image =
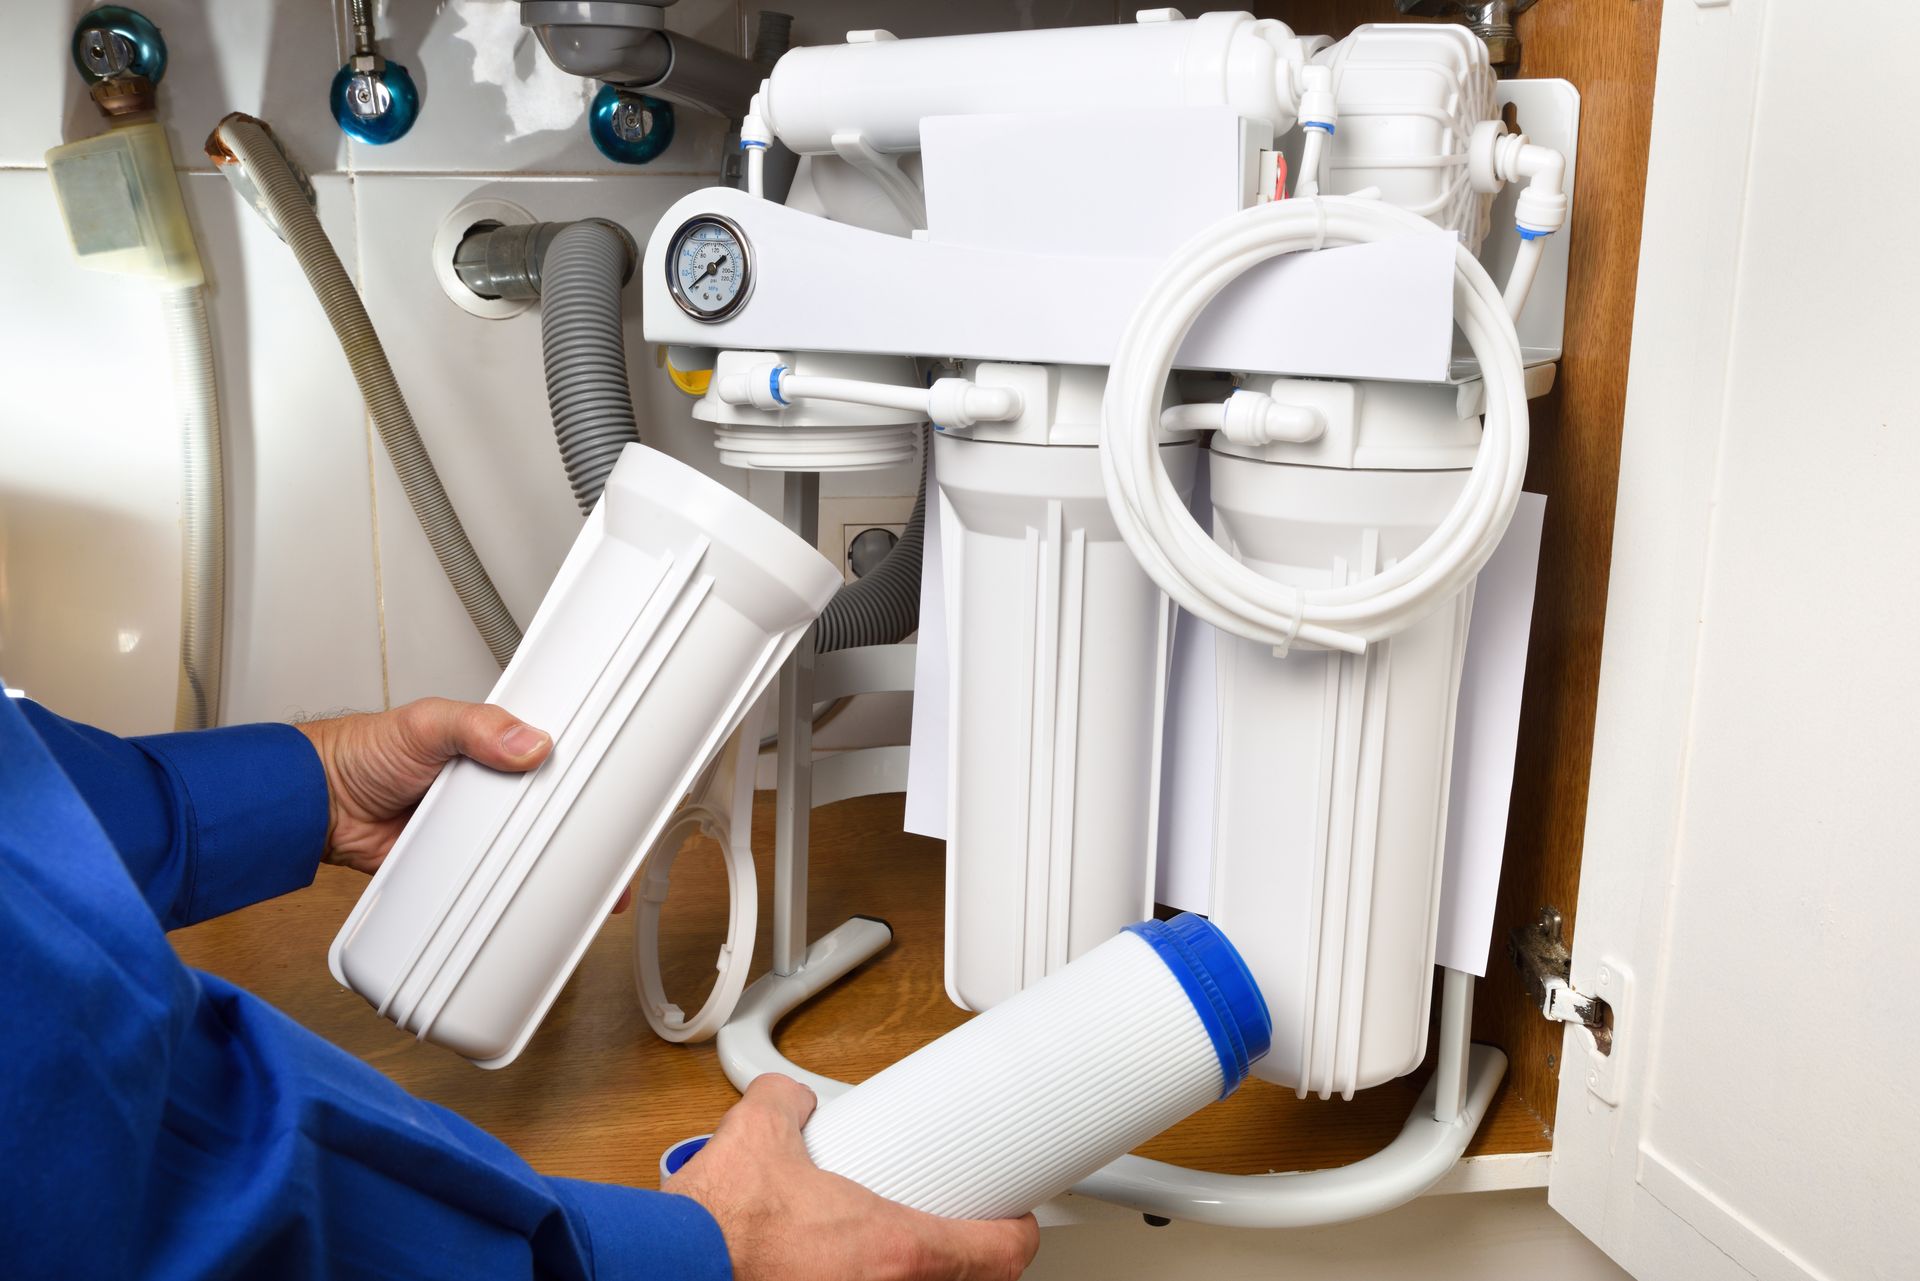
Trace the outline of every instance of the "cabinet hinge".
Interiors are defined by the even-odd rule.
[[[1561,913],[1551,906],[1543,908],[1535,923],[1513,930],[1508,936],[1508,953],[1521,975],[1528,992],[1548,1020],[1585,1026],[1592,1034],[1599,1053],[1606,1056],[1612,1049],[1612,1011],[1606,999],[1581,993],[1570,984],[1571,956],[1564,940]]]

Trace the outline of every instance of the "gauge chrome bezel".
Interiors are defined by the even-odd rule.
[[[754,258],[752,246],[744,230],[730,218],[714,213],[700,213],[686,220],[673,234],[664,265],[670,294],[680,309],[695,320],[705,323],[721,322],[735,315],[751,297],[755,283]],[[739,246],[741,257],[741,285],[734,297],[719,310],[707,311],[699,308],[688,298],[675,266],[685,244],[694,231],[704,224],[717,225],[731,235]]]

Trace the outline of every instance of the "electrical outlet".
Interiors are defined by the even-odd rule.
[[[818,550],[839,568],[844,579],[851,581],[850,554],[854,541],[863,533],[871,529],[887,530],[897,538],[903,534],[912,512],[915,497],[907,495],[895,497],[850,497],[821,499],[819,507]]]

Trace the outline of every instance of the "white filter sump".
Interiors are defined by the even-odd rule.
[[[445,768],[334,941],[329,960],[335,976],[399,1025],[492,1068],[518,1055],[679,801],[841,583],[839,572],[810,546],[734,492],[664,454],[629,444],[490,700],[554,736],[551,757],[529,775],[506,775],[462,759]]]
[[[1098,945],[1152,911],[1159,741],[1172,610],[1122,541],[1106,502],[1096,448],[1001,443],[936,436],[948,633],[950,733],[946,921],[946,987],[956,1005],[986,1010]],[[1197,447],[1184,441],[1164,447],[1165,467],[1190,491]]]
[[[909,1207],[952,1218],[985,1219],[1022,1215],[1155,1134],[1235,1089],[1269,1044],[1272,1024],[1251,976],[1224,934],[1201,917],[1135,924],[1070,964],[849,1091],[821,1105],[802,1135],[815,1163]]]

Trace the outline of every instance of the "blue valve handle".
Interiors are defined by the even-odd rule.
[[[673,108],[670,103],[604,83],[593,99],[589,114],[589,134],[597,149],[609,159],[621,164],[645,164],[663,153],[672,142],[675,129]],[[624,136],[616,122],[621,108],[636,105],[644,109],[651,117],[651,127],[638,137]]]
[[[87,39],[94,32],[105,31],[125,42],[131,48],[129,63],[120,74],[141,76],[157,86],[164,73],[167,63],[167,47],[158,27],[142,14],[119,5],[105,5],[93,9],[84,16],[76,27],[70,45],[73,62],[88,83],[98,83],[110,78],[90,66],[85,53]]]
[[[366,73],[374,80],[373,91],[378,97],[372,111],[356,110],[357,74],[351,62],[340,69],[333,78],[329,94],[329,103],[334,118],[343,132],[356,141],[372,145],[385,145],[403,137],[412,127],[420,114],[420,97],[411,75],[402,64],[384,59],[378,70]]]

